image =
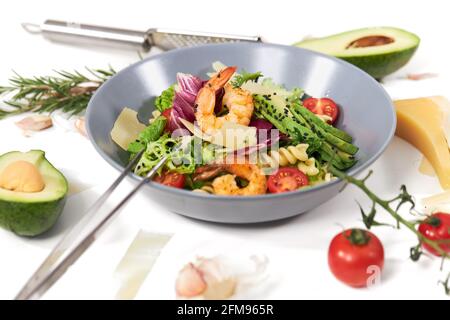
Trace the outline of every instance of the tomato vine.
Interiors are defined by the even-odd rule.
[[[400,193],[392,199],[386,200],[379,197],[367,187],[366,182],[373,172],[371,171],[362,179],[358,179],[348,175],[334,167],[330,166],[329,170],[337,177],[357,187],[367,195],[372,202],[371,209],[367,213],[359,203],[360,210],[364,224],[369,229],[375,226],[391,226],[400,229],[402,225],[417,236],[418,244],[410,248],[410,257],[412,261],[416,262],[422,257],[423,253],[422,245],[426,244],[442,257],[443,261],[450,260],[450,253],[440,247],[447,240],[432,240],[427,238],[417,230],[417,225],[423,222],[424,219],[420,219],[408,220],[399,213],[399,210],[406,205],[409,205],[410,214],[415,208],[415,202],[413,196],[409,194],[405,185],[400,186]],[[395,226],[390,223],[380,222],[376,220],[377,212],[377,206],[385,210],[395,221]],[[450,296],[450,272],[446,279],[439,282],[444,288],[446,294]],[[441,269],[444,266],[442,262]]]

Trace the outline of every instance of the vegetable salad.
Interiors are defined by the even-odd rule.
[[[355,164],[358,147],[352,143],[353,139],[348,133],[334,126],[339,117],[340,107],[330,98],[309,97],[301,88],[288,89],[259,72],[251,73],[215,62],[208,79],[202,79],[194,75],[177,73],[177,82],[165,90],[155,99],[155,109],[148,125],[132,124],[133,130],[126,129],[130,124],[126,121],[134,111],[126,108],[119,117],[112,132],[112,139],[128,151],[131,158],[144,149],[143,154],[133,171],[138,175],[144,176],[166,155],[168,159],[154,181],[173,187],[220,195],[248,196],[293,191],[326,182],[334,179],[329,169],[331,165],[340,170],[347,170]]]

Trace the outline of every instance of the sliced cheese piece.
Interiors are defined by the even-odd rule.
[[[435,177],[436,175],[436,174],[433,167],[426,157],[424,156],[423,156],[419,166],[419,172],[423,174],[428,176]]]
[[[119,145],[122,149],[127,150],[129,144],[135,140],[139,135],[146,127],[146,126],[138,121],[137,116],[137,112],[129,108],[124,108],[114,124],[113,128],[111,132],[111,137],[113,141]]]
[[[450,149],[450,101],[448,101],[445,97],[439,96],[434,96],[429,98],[430,99],[439,107],[443,115],[442,128],[443,129],[446,140],[449,147]]]
[[[200,128],[196,126],[192,123],[184,119],[180,118],[181,123],[195,136],[201,139],[202,140],[209,142],[212,142],[212,137],[209,135],[203,132],[202,132]]]
[[[173,236],[170,234],[159,234],[151,233],[146,231],[140,230],[132,242],[116,269],[113,276],[119,280],[120,286],[115,299],[124,300],[134,299],[144,281],[159,257],[161,252]]]
[[[398,121],[397,124],[396,135],[404,139],[419,149],[432,165],[439,179],[442,188],[446,189],[450,189],[450,154],[444,128],[445,124],[444,113],[441,105],[446,102],[445,98],[439,97],[422,98],[403,100],[398,100],[394,102],[396,108]]]
[[[201,131],[201,129],[197,127],[193,124],[183,119],[180,119],[184,126],[197,137],[203,140],[214,144],[225,147],[228,151],[232,151],[241,149],[247,147],[255,146],[257,143],[257,129],[254,127],[249,127],[238,124],[231,122],[224,122],[223,126],[215,131],[214,134],[207,134]]]
[[[446,191],[442,193],[427,197],[422,199],[422,204],[426,206],[433,206],[440,205],[445,203],[449,204],[450,202],[450,191]]]
[[[251,127],[245,126],[231,122],[224,122],[223,126],[221,127],[213,137],[213,142],[216,144],[222,145],[228,149],[233,150],[237,150],[257,145],[257,130],[255,127]]]
[[[450,190],[446,190],[448,191],[424,198],[421,201],[421,205],[422,203],[424,213],[429,214],[440,211],[441,212],[450,212]]]

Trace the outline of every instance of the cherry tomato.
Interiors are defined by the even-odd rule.
[[[172,172],[163,172],[162,174],[155,177],[154,180],[155,181],[164,185],[176,188],[183,188],[185,184],[185,177],[183,174]]]
[[[303,105],[307,108],[312,112],[319,115],[326,115],[331,117],[330,124],[334,123],[338,117],[339,113],[339,109],[335,102],[331,99],[327,98],[308,98],[303,101]]]
[[[384,265],[384,249],[379,239],[372,233],[368,231],[360,229],[348,229],[335,236],[331,242],[328,253],[328,263],[331,271],[336,278],[350,286],[355,287],[364,287],[368,286],[371,279],[376,280],[373,276],[378,276],[382,270]]]
[[[279,169],[273,174],[269,178],[267,183],[269,192],[272,193],[280,193],[285,192],[294,191],[301,187],[309,184],[308,177],[302,172],[296,168],[292,167],[284,167]]]
[[[446,241],[446,243],[440,244],[440,248],[446,252],[450,254],[450,214],[446,213],[439,212],[433,214],[423,221],[419,226],[419,232],[428,239],[436,241]],[[431,253],[437,256],[441,256],[438,252],[428,244],[424,243],[423,247]]]
[[[161,113],[162,117],[163,115],[167,120],[165,128],[165,131],[169,131],[169,124],[171,120],[170,121],[172,110],[172,108],[169,108],[165,110]]]

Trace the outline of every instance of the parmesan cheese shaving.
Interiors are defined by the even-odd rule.
[[[450,103],[445,97],[439,96],[433,96],[435,97],[430,97],[430,101],[431,99],[440,109],[442,113],[442,127],[447,143],[450,149]]]
[[[224,122],[223,128],[218,129],[212,134],[207,134],[201,131],[201,129],[189,122],[183,119],[179,119],[187,129],[197,137],[205,141],[221,146],[225,147],[227,150],[232,151],[241,149],[247,147],[255,146],[257,143],[257,129],[254,127],[249,127],[237,124],[230,122]]]
[[[139,133],[143,131],[147,127],[138,121],[137,116],[137,112],[129,108],[124,108],[117,119],[111,131],[111,137],[114,142],[119,145],[122,149],[127,150],[129,144],[134,141],[138,137]]]
[[[430,207],[434,207],[441,204],[446,203],[450,204],[450,190],[442,193],[441,193],[422,199],[422,204],[425,206]]]

